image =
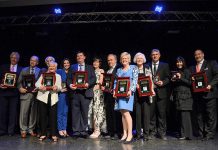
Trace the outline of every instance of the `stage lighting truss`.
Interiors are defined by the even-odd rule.
[[[161,13],[157,13],[153,11],[140,11],[136,12],[93,12],[71,13],[67,13],[59,15],[51,14],[32,15],[30,16],[18,16],[0,17],[0,25],[30,25],[53,24],[64,24],[69,23],[73,24],[90,23],[114,23],[118,22],[122,23],[131,22],[209,22],[207,21],[217,22],[218,20],[218,12],[209,12],[179,11],[165,11]]]

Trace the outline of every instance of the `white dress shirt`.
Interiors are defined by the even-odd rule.
[[[203,64],[204,60],[203,58],[203,60],[198,63],[197,62],[196,68],[197,66],[198,65],[199,65],[199,69],[200,71]]]
[[[58,87],[58,90],[56,93],[55,91],[41,91],[39,90],[37,94],[37,98],[38,100],[43,102],[47,104],[48,102],[48,94],[51,93],[51,106],[52,106],[58,102],[58,92],[62,89],[61,82],[62,84],[61,77],[59,74],[55,73],[56,79],[55,85]],[[37,81],[35,85],[37,89],[38,88],[41,86],[42,86],[42,78],[43,80],[42,74],[38,80]]]
[[[108,70],[107,73],[112,74],[113,71],[116,66],[116,64]]]
[[[155,63],[153,61],[152,64],[152,70],[154,75],[154,67],[155,65],[153,64],[156,64],[156,72],[157,70],[159,65],[159,61]]]
[[[85,63],[81,64],[78,64],[78,71],[79,71],[85,71]],[[81,70],[80,69],[80,65],[82,65],[81,68]]]

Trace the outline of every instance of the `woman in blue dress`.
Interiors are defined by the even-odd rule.
[[[132,142],[133,141],[132,128],[132,118],[130,114],[130,111],[133,111],[134,96],[135,90],[136,92],[136,87],[138,79],[138,70],[136,66],[132,65],[130,65],[131,61],[131,56],[129,53],[125,52],[123,52],[120,57],[120,61],[122,65],[122,67],[118,69],[116,74],[118,78],[119,77],[129,77],[130,79],[130,87],[128,91],[127,97],[116,97],[115,95],[115,91],[114,91],[113,95],[115,99],[116,98],[115,106],[115,110],[117,110],[121,112],[122,117],[123,131],[123,135],[121,139],[120,138],[120,142],[124,142],[124,144],[128,144]],[[117,81],[115,79],[114,86],[114,90],[115,90]]]
[[[66,85],[67,75],[70,70],[70,60],[66,58],[66,59],[63,60],[62,65],[63,68],[62,69],[58,69],[57,72],[61,77],[62,81],[62,89],[60,93],[59,92],[59,97],[57,113],[57,120],[59,135],[62,137],[67,137],[68,135],[66,129],[67,129],[67,125],[68,109],[68,105],[67,90]]]

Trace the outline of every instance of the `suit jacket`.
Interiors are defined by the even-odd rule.
[[[159,63],[156,73],[159,77],[162,82],[163,80],[163,84],[160,88],[158,85],[155,89],[156,95],[160,98],[167,98],[169,95],[169,90],[168,86],[170,82],[170,69],[168,63],[163,62],[159,61]],[[147,64],[150,66],[150,67],[152,71],[153,74],[152,62],[151,64],[151,62]]]
[[[94,97],[93,88],[96,83],[96,77],[95,73],[94,68],[90,65],[85,64],[85,71],[87,71],[88,75],[88,81],[89,87],[87,89],[83,89],[85,90],[85,95],[87,98],[91,98]],[[74,77],[74,72],[77,71],[78,71],[78,64],[73,64],[71,67],[72,72],[71,70],[68,74],[67,80],[67,84],[69,87],[70,83],[71,85]],[[69,89],[70,93],[69,91],[69,96],[72,97],[72,96],[75,92],[77,90],[81,90],[79,89],[73,90]]]
[[[20,74],[18,79],[17,84],[18,89],[22,87],[23,76],[26,75],[30,74],[30,67],[26,67],[24,68],[23,68]],[[35,81],[37,81],[40,76],[41,72],[40,73],[40,68],[36,67],[35,68]],[[29,97],[33,94],[31,93],[27,93],[25,94],[20,94],[20,99],[29,99]]]
[[[208,79],[208,84],[212,86],[212,88],[210,92],[200,93],[194,93],[194,96],[199,96],[199,94],[203,96],[203,97],[207,99],[218,98],[218,91],[217,87],[218,83],[218,65],[216,61],[214,60],[209,61],[205,60],[204,61],[203,63],[200,71],[205,71],[206,75]],[[196,66],[194,65],[195,66],[191,66],[191,73],[196,73]]]
[[[9,88],[5,89],[0,89],[0,95],[5,96],[14,96],[19,95],[19,92],[17,88]],[[9,72],[10,72],[10,64],[8,64],[0,66],[0,80],[2,80],[4,75],[4,73]],[[18,66],[17,65],[17,70],[16,75],[17,73],[17,80],[22,69],[22,67]]]

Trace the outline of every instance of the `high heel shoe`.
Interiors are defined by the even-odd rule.
[[[39,139],[39,141],[44,141],[46,138],[46,136],[40,136]]]
[[[127,138],[127,137],[123,139],[121,139],[117,142],[121,143],[125,142]]]
[[[98,130],[94,131],[90,136],[90,138],[94,139],[99,137],[100,135],[100,131]]]
[[[130,141],[126,141],[122,143],[124,144],[130,144],[134,141],[133,136]]]

